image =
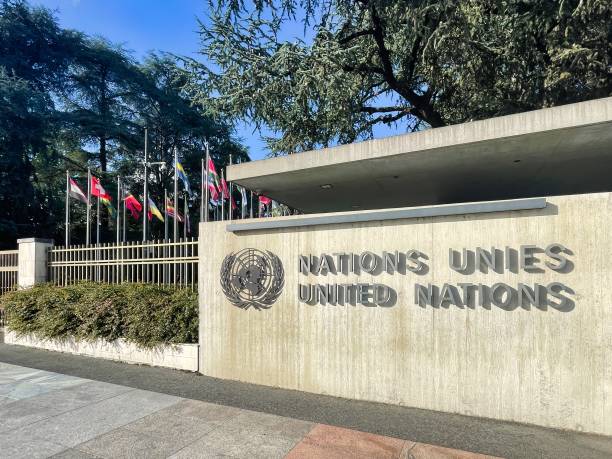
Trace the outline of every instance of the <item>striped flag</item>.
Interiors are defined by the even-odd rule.
[[[219,178],[214,165],[213,161],[209,157],[208,166],[209,170],[207,180],[207,185],[209,189],[210,195],[210,200],[216,205],[220,201],[219,190],[220,189]]]
[[[177,176],[183,183],[186,190],[189,195],[191,195],[191,191],[188,179],[185,172],[183,167],[179,161],[177,160],[175,165]]]
[[[166,203],[166,215],[171,218],[174,218],[175,214],[175,210],[173,204],[169,198],[167,198]],[[182,223],[183,221],[183,217],[180,213],[177,213],[177,220]]]
[[[71,178],[69,178],[69,196],[75,199],[79,200],[84,203],[87,204],[87,197],[75,181]]]
[[[164,218],[163,216],[155,204],[149,196],[148,199],[148,218],[150,222],[152,220],[152,216],[155,215],[160,221],[164,222]]]
[[[100,196],[100,199],[102,203],[107,209],[107,210],[112,218],[116,218],[116,210],[112,204],[110,195],[106,195],[104,196]]]

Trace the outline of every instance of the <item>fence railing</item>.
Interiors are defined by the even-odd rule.
[[[5,251],[0,251],[0,295],[17,288],[18,257],[18,250],[9,250]]]
[[[49,281],[56,285],[64,286],[82,281],[90,281],[108,283],[141,282],[197,289],[198,275],[198,241],[192,238],[176,242],[164,241],[128,242],[121,244],[104,244],[85,246],[54,247],[49,250],[48,257]]]

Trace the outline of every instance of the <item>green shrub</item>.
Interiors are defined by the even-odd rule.
[[[123,338],[140,346],[149,348],[164,344],[198,343],[198,313],[197,294],[188,290],[145,284],[129,284],[111,285],[86,282],[64,287],[58,287],[46,284],[38,285],[26,290],[15,291],[0,297],[0,308],[6,310],[8,327],[19,334],[33,334],[41,338],[59,338],[72,337],[84,340],[104,339],[110,341]]]

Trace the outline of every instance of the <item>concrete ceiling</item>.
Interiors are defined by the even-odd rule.
[[[612,191],[612,97],[585,102],[358,143],[232,166],[228,170],[228,178],[236,183],[307,213],[329,212],[467,202],[604,191]],[[332,185],[327,190],[321,185]]]

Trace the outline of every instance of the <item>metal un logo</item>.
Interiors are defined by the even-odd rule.
[[[258,310],[270,308],[279,296],[284,285],[284,271],[281,260],[276,255],[269,251],[261,251],[256,249],[249,248],[227,255],[222,263],[220,275],[220,282],[224,293],[231,303],[240,308],[245,309],[252,307]]]

